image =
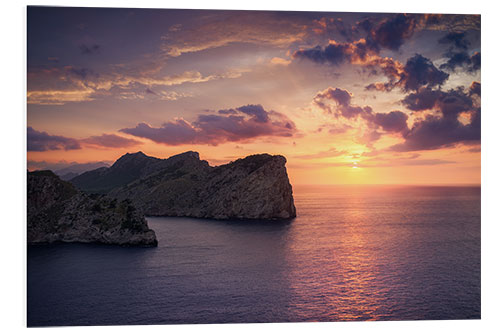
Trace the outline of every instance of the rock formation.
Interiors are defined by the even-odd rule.
[[[87,243],[92,242],[133,246],[157,246],[157,241],[154,231],[148,228],[147,223],[143,215],[127,200],[122,201],[99,194],[86,194],[79,191],[70,183],[62,180],[50,171],[28,172],[27,187],[27,194],[28,224],[27,228],[28,244],[60,242],[80,242]]]
[[[286,159],[282,156],[265,154],[253,155],[221,166],[211,167],[206,161],[200,160],[198,152],[187,152],[162,160],[153,158],[140,153],[123,155],[115,164],[106,170],[99,169],[80,175],[81,179],[71,180],[83,190],[93,189],[88,184],[80,180],[92,173],[92,184],[110,184],[109,175],[117,175],[118,165],[124,169],[128,168],[123,162],[134,161],[133,165],[141,165],[141,170],[135,173],[136,179],[123,185],[115,187],[108,192],[109,196],[122,200],[129,199],[148,216],[181,216],[222,219],[262,219],[271,220],[292,218],[297,216],[293,200],[292,190],[285,167]]]

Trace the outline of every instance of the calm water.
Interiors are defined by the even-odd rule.
[[[28,326],[208,323],[369,320],[459,319],[480,318],[480,187],[345,187],[298,187],[294,189],[298,217],[289,223],[229,222],[183,218],[148,218],[150,227],[156,231],[159,242],[159,248],[122,248],[113,246],[70,244],[28,247]]]

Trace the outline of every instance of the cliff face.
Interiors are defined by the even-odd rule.
[[[148,228],[146,220],[135,208],[130,201],[121,201],[101,195],[91,195],[80,192],[71,184],[60,179],[50,171],[28,172],[27,190],[28,226],[27,230],[28,244],[59,242],[95,242],[109,244],[149,246],[157,246],[155,232]]]
[[[254,155],[217,167],[210,167],[207,162],[199,159],[198,153],[188,152],[183,154],[177,155],[163,161],[163,168],[110,191],[109,196],[122,200],[129,199],[147,215],[162,216],[184,216],[204,218],[227,219],[288,219],[296,216],[296,212],[293,199],[292,190],[285,167],[286,159],[282,156],[274,156],[266,154]]]

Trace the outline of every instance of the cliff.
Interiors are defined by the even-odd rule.
[[[87,243],[92,242],[136,246],[157,246],[157,241],[154,231],[148,228],[146,220],[128,200],[121,201],[101,195],[91,195],[80,192],[70,183],[62,180],[50,171],[28,172],[27,187],[27,230],[28,244],[60,242],[80,242]]]
[[[155,163],[155,168],[149,168],[133,181],[121,186],[117,186],[108,192],[109,196],[122,200],[129,199],[147,215],[158,216],[183,216],[203,218],[228,219],[262,219],[271,220],[292,218],[296,216],[296,212],[293,200],[292,187],[289,181],[285,165],[287,160],[282,156],[263,154],[249,156],[221,166],[211,167],[206,161],[200,160],[198,152],[186,152]],[[101,171],[101,180],[96,178],[96,182],[107,183],[106,174]],[[83,183],[82,189],[89,188]]]

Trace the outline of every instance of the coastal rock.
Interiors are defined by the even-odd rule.
[[[147,223],[143,215],[127,200],[120,201],[103,195],[81,193],[70,183],[62,180],[50,171],[36,171],[28,173],[27,191],[28,225],[27,230],[28,244],[60,242],[78,242],[87,243],[91,242],[132,246],[157,246],[157,241],[154,231],[148,228]]]
[[[289,181],[285,165],[287,160],[282,156],[265,154],[252,155],[221,166],[212,167],[205,161],[201,160],[197,152],[187,152],[163,160],[155,161],[154,168],[143,166],[143,175],[125,185],[116,187],[107,194],[120,200],[129,199],[145,214],[151,216],[180,216],[221,219],[257,219],[270,220],[289,219],[296,216],[291,185]],[[123,156],[107,171],[99,171],[100,177],[96,177],[94,182],[110,183],[107,177],[118,162],[122,163]],[[91,188],[84,183],[74,183],[84,190]],[[155,158],[145,156],[151,161]]]

